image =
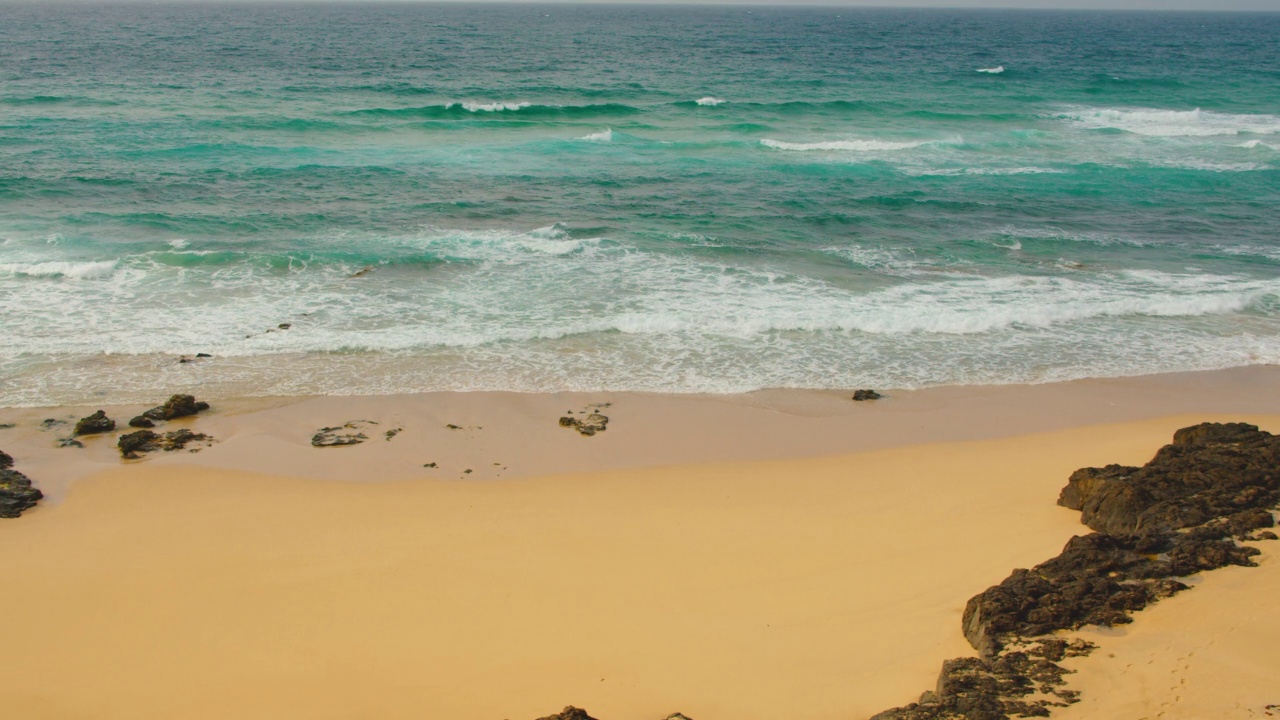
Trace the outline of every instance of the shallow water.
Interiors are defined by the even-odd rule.
[[[1030,382],[1280,362],[1280,15],[558,6],[1,6],[0,30],[0,405],[142,400],[195,385],[210,395],[399,392],[442,389],[739,391],[771,386],[828,387]],[[214,354],[215,358],[179,366],[176,355]]]

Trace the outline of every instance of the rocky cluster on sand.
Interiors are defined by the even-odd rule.
[[[117,440],[117,446],[123,458],[128,459],[137,459],[141,457],[141,453],[160,451],[170,452],[185,449],[192,443],[203,443],[211,440],[210,436],[184,429],[162,434],[143,429],[123,435]]]
[[[376,421],[360,420],[346,422],[339,426],[321,428],[311,437],[311,444],[315,447],[329,447],[355,445],[366,441],[369,437],[362,431],[370,425],[378,425]],[[388,432],[385,439],[389,440],[400,430],[396,428],[394,432]]]
[[[609,407],[612,403],[604,403],[599,405],[589,406],[582,411],[583,417],[574,417],[574,412],[570,411],[559,419],[559,426],[573,429],[583,436],[592,436],[607,429],[609,418],[600,411]]]
[[[39,489],[33,487],[32,482],[25,474],[13,469],[14,461],[12,457],[0,450],[0,518],[15,518],[20,516],[22,512],[34,506],[44,496]]]
[[[1061,554],[1029,570],[1020,568],[999,584],[970,599],[963,614],[963,632],[980,657],[945,661],[936,689],[923,694],[919,702],[880,713],[872,720],[1003,720],[1011,716],[1048,716],[1049,708],[1074,702],[1077,694],[1064,688],[1066,672],[1056,661],[1073,654],[1085,654],[1092,648],[1050,635],[1092,624],[1108,626],[1132,622],[1131,614],[1160,599],[1188,588],[1179,578],[1228,565],[1251,566],[1258,549],[1238,544],[1239,540],[1275,539],[1273,510],[1280,504],[1280,438],[1245,423],[1207,423],[1183,429],[1143,467],[1118,466],[1081,469],[1072,475],[1057,502],[1082,513],[1082,522],[1096,532],[1070,539]]]

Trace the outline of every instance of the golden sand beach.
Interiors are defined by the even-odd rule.
[[[973,654],[959,627],[965,601],[1010,573],[1052,557],[1081,527],[1079,513],[1054,505],[1067,476],[1078,467],[1143,463],[1181,427],[1204,421],[1245,421],[1280,432],[1280,367],[1035,386],[927,389],[854,404],[845,392],[779,391],[732,396],[448,394],[219,401],[198,417],[168,423],[212,434],[216,443],[197,453],[155,453],[139,461],[121,461],[110,436],[83,438],[85,449],[56,448],[41,419],[83,416],[98,408],[0,409],[0,444],[49,497],[17,520],[0,520],[6,628],[0,648],[0,708],[12,718],[444,718],[452,720],[531,720],[572,703],[605,720],[657,720],[677,711],[697,720],[828,720],[864,717],[910,701],[933,684],[943,659]],[[1257,568],[1229,568],[1199,576],[1194,588],[1140,612],[1131,626],[1080,631],[1101,647],[1092,656],[1069,661],[1082,702],[1054,714],[1063,718],[1253,718],[1279,700],[1280,638],[1278,543],[1261,542]],[[353,447],[311,448],[315,429],[356,419],[374,421],[368,442]],[[608,401],[609,429],[591,438],[557,425],[559,415]],[[140,408],[106,408],[121,423]]]

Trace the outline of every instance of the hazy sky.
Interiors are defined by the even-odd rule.
[[[1051,9],[1148,10],[1237,11],[1257,11],[1280,12],[1280,0],[283,0],[287,2],[411,2],[520,3],[656,4],[694,5],[704,4],[727,5],[797,6],[901,7],[1012,8]],[[270,2],[274,0],[137,0],[141,2],[163,3],[168,2]],[[53,0],[17,0],[19,4],[57,1]],[[108,2],[130,1],[126,0],[104,0]],[[2,4],[13,0],[0,0]]]
[[[706,4],[729,5],[802,6],[815,5],[861,7],[939,7],[1134,10],[1262,11],[1280,12],[1280,0],[309,0],[317,2],[437,2],[561,3],[620,4],[630,3],[691,5]],[[197,2],[270,2],[273,0],[185,0]],[[55,1],[51,0],[17,0],[19,4]],[[139,0],[143,2],[180,2],[184,0]],[[288,2],[309,1],[305,0],[284,0]],[[1,4],[13,0],[0,0]],[[105,0],[110,3],[122,0]]]
[[[812,5],[921,7],[1002,7],[1060,9],[1118,9],[1185,10],[1233,10],[1280,11],[1280,0],[806,0],[802,1],[774,0],[550,0],[558,2],[625,3],[644,2],[670,4],[751,4],[781,6]],[[471,2],[541,2],[549,0],[453,0]]]

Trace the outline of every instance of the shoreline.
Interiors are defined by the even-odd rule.
[[[212,434],[218,442],[197,453],[157,453],[122,463],[110,437],[84,437],[86,449],[52,447],[56,433],[34,427],[49,414],[88,415],[93,408],[0,409],[0,444],[50,497],[18,520],[0,521],[10,611],[40,621],[11,630],[0,655],[17,669],[0,683],[0,701],[29,717],[161,715],[338,718],[352,715],[528,720],[574,704],[605,720],[660,718],[678,710],[694,720],[854,719],[909,702],[935,680],[941,660],[972,654],[958,622],[966,600],[1017,568],[1038,564],[1087,527],[1053,500],[1077,467],[1144,463],[1180,426],[1236,419],[1280,431],[1280,367],[1208,373],[1032,386],[964,387],[890,394],[883,400],[855,404],[845,392],[773,391],[734,397],[478,394],[214,401],[210,413],[162,424]],[[1246,570],[1228,597],[1208,593],[1219,580],[1159,604],[1225,614],[1263,602],[1274,587],[1274,550],[1263,542],[1262,567]],[[404,431],[351,447],[311,448],[316,428],[364,418]],[[1147,623],[1144,613],[1133,626],[1103,633],[1134,636],[1118,656],[1144,661],[1168,631],[1196,640],[1198,629]],[[608,430],[587,438],[557,424],[560,414],[610,401]],[[1080,662],[1077,718],[1118,687]],[[1221,672],[1201,664],[1200,689],[1210,697]],[[1280,631],[1275,618],[1259,617],[1260,637]],[[142,408],[107,409],[120,425]],[[1254,662],[1251,643],[1227,660]],[[421,468],[434,459],[446,473]]]
[[[393,395],[214,399],[211,411],[165,423],[167,430],[189,428],[212,435],[215,443],[198,453],[155,453],[145,462],[206,467],[331,480],[497,479],[716,462],[757,461],[819,457],[929,443],[989,439],[1076,427],[1180,415],[1266,414],[1280,411],[1280,366],[1263,365],[1202,372],[1081,380],[1033,385],[952,386],[906,391],[887,391],[880,401],[852,402],[851,391],[773,389],[738,395],[677,395],[619,392],[578,393],[446,392]],[[16,426],[0,432],[0,447],[21,456],[52,502],[62,499],[70,482],[120,465],[114,437],[131,430],[125,423],[150,405],[84,405],[40,408],[0,408],[0,423]],[[308,442],[316,430],[354,420],[369,420],[368,432],[402,429],[390,442],[377,437],[357,447],[316,449]],[[609,430],[588,439],[558,426],[557,418],[608,402]],[[118,423],[114,434],[80,437],[85,449],[56,447],[78,420],[101,408]],[[156,404],[175,392],[196,392],[195,388],[176,387],[157,392]],[[63,423],[47,430],[38,426],[47,418]]]

